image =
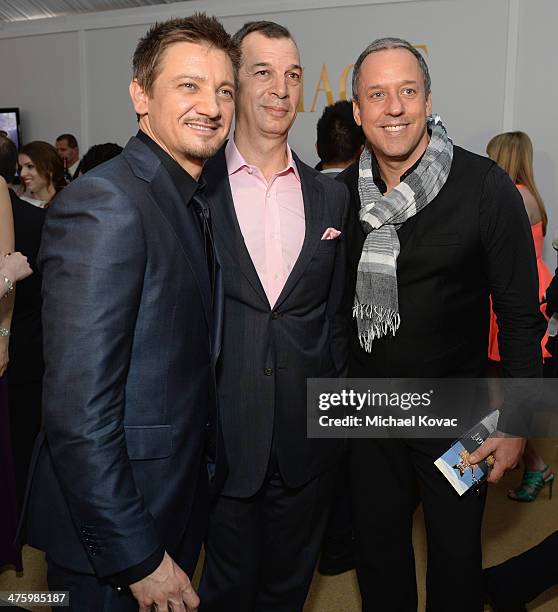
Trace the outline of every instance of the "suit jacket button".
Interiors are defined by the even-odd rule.
[[[264,374],[267,376],[271,376],[273,373],[273,369],[271,368],[265,368],[264,370]]]
[[[271,314],[271,318],[274,320],[278,319],[280,315],[275,311],[274,310]]]

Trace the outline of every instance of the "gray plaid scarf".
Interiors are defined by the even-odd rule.
[[[358,267],[353,316],[357,318],[358,333],[360,344],[367,352],[371,352],[373,340],[391,332],[394,336],[400,324],[396,268],[400,247],[396,229],[407,220],[419,212],[438,195],[449,175],[453,156],[453,146],[439,115],[428,119],[430,142],[418,166],[396,187],[386,195],[382,195],[373,180],[371,153],[366,147],[360,157],[358,187],[361,205],[359,216],[363,229],[367,233]]]

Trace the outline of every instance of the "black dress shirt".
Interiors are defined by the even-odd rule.
[[[205,182],[202,177],[197,182],[175,160],[146,134],[139,129],[136,137],[146,144],[159,158],[169,174],[183,200],[186,207],[193,212],[192,217],[193,223],[199,230],[203,243],[211,284],[211,295],[213,299],[215,280],[216,266],[211,228],[209,207],[203,194],[205,187]]]
[[[380,168],[376,158],[372,154],[372,164],[371,162],[373,180],[379,190],[382,194],[386,194],[387,190],[387,185],[381,176]],[[415,170],[418,166],[423,156],[421,156],[413,165],[400,176],[400,183]]]
[[[205,185],[202,179],[198,182],[173,158],[145,133],[139,130],[136,137],[149,147],[157,156],[169,174],[177,189],[186,207],[190,208],[195,195],[203,190]]]

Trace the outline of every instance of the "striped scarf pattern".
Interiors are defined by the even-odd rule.
[[[453,158],[453,145],[439,116],[429,117],[427,126],[430,133],[429,144],[419,164],[402,182],[386,195],[382,195],[373,180],[372,167],[372,156],[367,147],[360,156],[358,186],[361,205],[359,216],[362,227],[367,234],[358,266],[353,315],[357,320],[359,342],[366,352],[371,352],[373,340],[390,333],[394,336],[400,324],[397,283],[397,258],[401,250],[396,229],[420,211],[437,196],[448,178]]]

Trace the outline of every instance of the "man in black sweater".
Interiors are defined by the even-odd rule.
[[[537,301],[537,276],[534,249],[528,220],[519,194],[507,175],[495,163],[451,144],[440,118],[431,116],[430,78],[422,54],[402,39],[383,39],[373,42],[356,61],[353,77],[353,102],[355,118],[364,131],[368,143],[359,161],[339,176],[351,192],[353,221],[347,232],[349,267],[347,307],[354,306],[354,328],[350,341],[350,377],[404,378],[483,377],[486,362],[490,295],[498,318],[503,369],[506,376],[533,377],[541,374],[540,341],[544,328]],[[410,612],[418,607],[412,540],[413,514],[419,503],[423,504],[428,542],[427,611],[481,612],[482,606],[480,532],[486,487],[460,498],[432,464],[452,442],[444,439],[358,439],[351,442],[353,507],[359,559],[357,569],[364,611]],[[496,481],[519,460],[524,446],[523,438],[501,437],[488,439],[472,459],[477,460],[492,452],[496,460],[489,481]]]

